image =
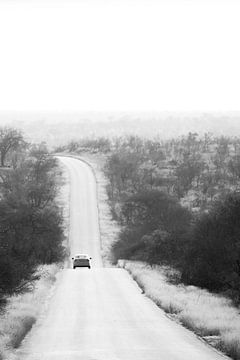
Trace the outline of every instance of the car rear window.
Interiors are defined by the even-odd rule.
[[[75,259],[87,259],[88,258],[87,255],[77,255],[76,254]]]

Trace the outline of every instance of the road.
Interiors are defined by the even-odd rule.
[[[198,339],[194,334],[167,318],[162,311],[156,305],[143,295],[136,284],[125,270],[116,268],[104,268],[101,261],[97,204],[96,199],[96,184],[90,168],[84,163],[76,159],[64,157],[60,159],[69,171],[71,180],[70,219],[70,241],[72,252],[88,252],[93,258],[93,266],[92,270],[81,268],[74,270],[69,267],[63,270],[57,282],[54,294],[45,313],[39,320],[30,333],[17,353],[18,359],[31,360],[155,360],[223,360],[224,357]]]

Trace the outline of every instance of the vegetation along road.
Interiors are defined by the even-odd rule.
[[[163,311],[143,295],[138,287],[127,272],[123,269],[103,267],[100,252],[100,241],[95,178],[91,170],[86,164],[76,159],[65,157],[60,158],[69,171],[71,182],[70,213],[70,239],[71,255],[80,252],[87,252],[92,258],[92,269],[84,268],[72,269],[70,260],[57,282],[55,293],[50,300],[48,308],[29,334],[17,353],[18,359],[39,360],[94,360],[144,360],[220,360],[224,357],[202,342],[192,333],[166,317]]]

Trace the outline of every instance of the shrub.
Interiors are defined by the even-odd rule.
[[[183,256],[185,251],[185,234],[188,229],[189,224],[191,220],[191,215],[189,211],[181,206],[176,199],[163,192],[156,190],[140,192],[127,198],[123,203],[120,214],[122,223],[125,227],[121,232],[119,239],[113,246],[113,250],[116,259],[122,258],[131,259],[137,259],[147,261],[151,264],[158,264],[163,262],[168,263],[178,263]]]
[[[112,245],[112,249],[114,256],[115,262],[116,264],[117,260],[122,258],[129,259],[133,258],[133,256],[136,260],[137,258],[142,259],[144,256],[145,250],[145,246],[144,241],[141,241],[141,234],[139,230],[137,229],[130,229],[126,228],[120,232],[118,241],[117,241]]]
[[[223,291],[229,289],[235,291],[240,298],[240,225],[239,221],[240,215],[240,193],[234,193],[229,195],[224,199],[216,204],[208,214],[204,214],[198,219],[193,227],[191,234],[191,238],[189,250],[186,259],[182,279],[186,282],[202,287],[206,287],[211,290],[219,290]]]

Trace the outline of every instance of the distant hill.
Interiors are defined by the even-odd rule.
[[[40,142],[45,141],[51,146],[63,144],[69,141],[85,137],[112,136],[116,136],[128,134],[133,134],[151,138],[157,136],[164,139],[181,136],[190,132],[196,132],[200,134],[210,132],[216,135],[240,136],[240,112],[232,113],[176,113],[166,112],[162,113],[152,112],[145,113],[129,112],[110,113],[106,112],[70,113],[0,113],[0,125],[12,126],[22,130],[29,141]]]

